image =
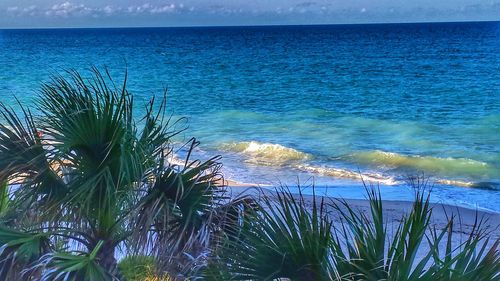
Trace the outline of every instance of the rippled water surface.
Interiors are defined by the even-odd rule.
[[[168,87],[169,103],[175,115],[189,117],[189,129],[185,136],[197,136],[202,142],[199,155],[224,154],[226,176],[240,181],[273,184],[278,182],[293,183],[298,175],[303,182],[313,176],[317,185],[328,194],[349,197],[363,197],[359,173],[368,181],[381,184],[385,198],[408,200],[412,191],[403,185],[407,176],[423,173],[435,182],[433,200],[500,211],[500,51],[500,23],[487,23],[320,26],[139,29],[25,30],[0,30],[0,100],[15,106],[14,96],[29,105],[41,81],[46,80],[49,74],[68,68],[83,70],[94,64],[108,66],[119,79],[127,66],[129,74],[129,85],[139,105]]]

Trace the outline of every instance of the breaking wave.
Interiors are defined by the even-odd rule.
[[[304,171],[318,174],[332,177],[359,180],[387,185],[394,185],[401,184],[401,182],[390,176],[386,176],[381,174],[371,173],[362,173],[346,169],[342,169],[329,167],[323,167],[308,165],[297,165],[296,168]]]
[[[248,142],[238,142],[220,145],[220,150],[241,153],[248,157],[246,162],[263,165],[281,165],[290,164],[293,162],[302,161],[312,159],[312,155],[278,144],[268,143],[264,143],[253,141]]]
[[[468,177],[481,176],[485,175],[494,176],[494,169],[486,163],[466,158],[443,158],[427,156],[412,156],[376,150],[375,151],[359,152],[352,154],[350,158],[354,163],[358,164],[376,166],[377,168],[390,169],[406,169],[412,171],[419,171],[438,176],[463,176]]]
[[[375,171],[360,171],[356,169],[333,167],[326,165],[317,165],[308,160],[314,160],[313,155],[280,144],[252,141],[227,143],[222,145],[218,148],[223,151],[243,154],[247,163],[270,166],[284,166],[306,172],[331,177],[349,179],[387,185],[394,185],[403,184],[407,179],[406,175],[414,175],[421,172],[432,177],[433,181],[438,184],[454,186],[478,188],[497,189],[499,184],[487,182],[476,182],[458,179],[476,176],[494,174],[494,169],[486,163],[464,158],[444,158],[425,156],[411,156],[377,150],[364,152],[358,152],[336,159],[342,159],[357,165],[373,167]]]

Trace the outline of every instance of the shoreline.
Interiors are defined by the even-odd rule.
[[[234,188],[239,189],[258,189],[262,190],[266,194],[269,192],[273,192],[274,185],[266,184],[246,183],[237,181],[229,179],[224,179],[224,183],[232,192]],[[484,208],[476,208],[460,205],[456,205],[445,203],[431,202],[430,204],[434,206],[443,206],[450,211],[452,209],[463,210],[467,212],[477,212],[480,214],[499,215],[498,219],[500,222],[500,212]],[[336,200],[341,199],[350,202],[363,201],[367,201],[367,199],[343,198],[334,196],[322,195],[316,195],[316,197],[321,198],[321,197]],[[381,198],[383,202],[391,202],[395,203],[411,205],[412,201],[406,200],[393,200]],[[242,194],[245,190],[237,192],[238,195]],[[303,195],[307,197],[312,197],[312,195],[308,194]]]
[[[463,241],[467,240],[475,223],[483,220],[482,225],[489,233],[489,237],[493,240],[500,239],[500,212],[481,210],[441,203],[430,203],[432,210],[433,209],[430,224],[438,229],[443,229],[447,225],[449,218],[454,217],[456,227],[453,232],[457,234],[454,238],[454,242],[458,245]],[[268,196],[275,197],[275,192],[271,188],[267,188],[261,185],[246,183],[242,183],[230,180],[225,180],[231,198],[235,198],[239,196],[249,196],[257,200],[262,196]],[[407,214],[411,209],[413,202],[409,201],[395,200],[386,200],[382,198],[384,215],[387,225],[388,230],[395,229],[403,215]],[[345,200],[350,207],[361,212],[368,213],[370,208],[368,199],[349,199],[316,195],[316,200],[324,199],[326,202],[330,201]],[[313,195],[303,194],[307,205],[312,207]],[[335,225],[341,225],[342,223],[337,215],[332,211],[332,218]]]

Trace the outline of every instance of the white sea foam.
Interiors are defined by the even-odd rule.
[[[322,175],[339,178],[353,179],[355,180],[364,181],[368,183],[379,183],[385,185],[397,185],[402,183],[390,176],[385,176],[381,174],[371,173],[362,173],[345,169],[342,169],[330,167],[323,167],[307,165],[297,165],[296,168],[305,171]]]
[[[238,142],[223,144],[219,149],[226,151],[240,153],[245,157],[245,162],[259,165],[276,166],[284,166],[302,171],[325,176],[377,183],[385,185],[396,185],[404,183],[404,174],[399,175],[388,172],[387,170],[403,168],[409,169],[408,173],[426,172],[433,176],[433,181],[438,184],[465,187],[475,187],[476,183],[470,181],[453,179],[450,175],[459,175],[461,174],[487,172],[490,168],[487,163],[464,158],[444,158],[425,156],[412,156],[378,150],[372,151],[354,153],[348,157],[356,164],[370,165],[382,169],[380,173],[376,172],[362,172],[345,168],[341,168],[314,164],[307,160],[313,160],[313,155],[280,144],[270,143],[263,143],[255,141],[249,141],[247,142]]]
[[[400,183],[391,177],[373,173],[361,174],[359,172],[346,169],[342,169],[330,167],[313,166],[306,162],[313,158],[310,154],[288,147],[279,144],[269,143],[262,143],[254,141],[249,142],[240,142],[225,144],[220,147],[222,150],[240,153],[247,157],[246,162],[261,165],[274,165],[281,166],[286,165],[291,168],[297,169],[306,172],[333,177],[360,180],[388,185],[394,185]]]
[[[262,143],[254,141],[248,142],[238,142],[226,144],[219,147],[224,151],[227,151],[241,153],[248,157],[247,158],[246,162],[263,165],[283,165],[290,164],[294,162],[302,161],[311,159],[312,155],[279,144],[267,143]]]

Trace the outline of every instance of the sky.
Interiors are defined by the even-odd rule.
[[[0,0],[0,28],[84,27],[122,27],[167,26],[260,25],[289,24],[329,24],[407,22],[464,21],[489,21],[500,20],[500,0],[107,0],[30,0]]]

